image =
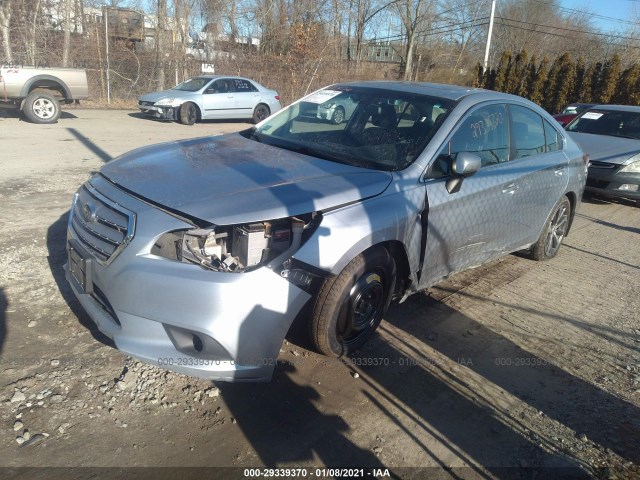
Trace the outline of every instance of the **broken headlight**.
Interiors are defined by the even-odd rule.
[[[261,266],[266,266],[288,278],[285,264],[308,238],[321,220],[321,214],[314,213],[281,219],[230,226],[214,226],[207,228],[198,228],[168,232],[162,235],[155,243],[151,253],[166,258],[199,265],[203,268],[220,272],[241,272]]]

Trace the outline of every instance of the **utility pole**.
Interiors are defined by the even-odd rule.
[[[106,70],[107,92],[107,103],[110,104],[110,75],[109,52],[109,42],[108,19],[108,11],[107,7],[103,7],[104,16],[105,24],[105,39],[106,61]]]
[[[492,0],[490,19],[487,39],[483,67],[483,72],[487,72],[486,71],[488,67],[489,55],[493,29],[495,12],[496,4],[496,0]]]

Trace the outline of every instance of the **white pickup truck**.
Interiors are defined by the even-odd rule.
[[[48,124],[57,122],[61,112],[60,103],[68,103],[88,97],[88,88],[86,72],[84,69],[65,68],[46,68],[15,65],[0,65],[0,108],[9,108],[21,110],[29,121],[40,124]]]

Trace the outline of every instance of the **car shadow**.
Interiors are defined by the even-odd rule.
[[[253,123],[251,119],[208,119],[206,120],[198,120],[197,124],[198,123],[205,124],[226,124],[231,123],[244,124],[248,123],[251,124]],[[160,123],[172,122],[181,125],[178,121],[155,118],[145,114],[141,112],[131,112],[126,115],[133,118],[143,119]],[[190,125],[184,125],[188,127]]]
[[[636,200],[632,200],[623,198],[607,197],[588,192],[585,192],[582,197],[582,201],[589,204],[600,205],[618,204],[622,205],[633,206],[640,206],[640,201]]]
[[[100,332],[95,324],[84,310],[75,296],[65,277],[65,272],[63,266],[67,261],[66,240],[69,210],[47,228],[46,244],[48,253],[47,258],[49,267],[58,289],[62,297],[78,320],[80,324],[90,332],[94,339],[108,346],[115,348],[115,345],[112,340]]]
[[[341,416],[322,412],[314,403],[322,401],[322,396],[316,388],[306,385],[301,385],[292,379],[296,372],[296,367],[286,362],[277,368],[271,383],[254,384],[238,383],[227,383],[218,385],[225,403],[250,444],[256,451],[264,465],[271,468],[289,465],[301,465],[305,462],[318,462],[329,468],[386,468],[379,458],[372,452],[353,443],[348,437],[351,427]],[[337,478],[351,478],[345,475],[331,476]]]
[[[393,328],[383,325],[371,349],[365,350],[358,356],[390,359],[390,367],[362,367],[363,377],[377,392],[379,405],[387,404],[404,411],[427,432],[433,432],[488,469],[501,459],[494,457],[499,452],[504,455],[506,445],[511,466],[526,465],[537,468],[552,467],[549,473],[579,473],[580,463],[574,454],[548,432],[530,432],[531,427],[521,420],[527,416],[514,409],[513,399],[518,400],[533,416],[544,415],[579,435],[584,434],[590,442],[612,451],[629,461],[640,463],[640,409],[536,355],[482,324],[481,320],[468,316],[425,294],[416,294],[404,303],[389,310],[386,319]],[[482,303],[496,301],[478,296],[473,300]],[[495,473],[501,476],[499,467]]]

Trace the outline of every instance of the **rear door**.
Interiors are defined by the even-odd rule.
[[[524,106],[512,104],[509,108],[511,123],[512,165],[519,173],[518,185],[519,191],[513,198],[517,214],[515,218],[518,227],[515,231],[520,234],[516,246],[522,246],[535,242],[538,238],[549,214],[564,193],[568,182],[568,171],[569,161],[563,150],[563,135],[539,114]]]
[[[244,79],[233,79],[233,85],[235,93],[235,107],[237,116],[243,118],[248,118],[252,117],[255,107],[260,101],[260,93],[256,87],[250,82]]]
[[[460,122],[443,146],[426,173],[426,186],[428,203],[426,243],[420,285],[428,286],[451,274],[486,262],[511,249],[517,242],[518,197],[523,193],[519,188],[520,172],[510,160],[512,156],[507,107],[503,103],[482,104],[470,110]],[[476,174],[464,179],[459,191],[450,194],[446,188],[446,182],[452,177],[449,165],[460,152],[469,152],[481,156],[482,167]]]

